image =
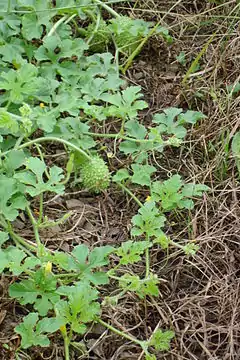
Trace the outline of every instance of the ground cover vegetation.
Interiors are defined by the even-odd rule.
[[[238,351],[234,341],[228,350],[223,349],[226,339],[208,339],[197,326],[196,314],[175,318],[176,309],[195,303],[191,296],[202,301],[215,301],[220,291],[233,291],[229,284],[223,288],[218,269],[226,269],[223,265],[209,265],[225,251],[227,255],[234,252],[217,236],[209,235],[208,212],[208,197],[213,198],[212,208],[217,205],[216,192],[221,197],[234,193],[233,214],[237,205],[237,189],[228,190],[229,168],[233,179],[239,166],[240,140],[237,123],[232,124],[229,117],[233,110],[237,112],[237,97],[240,89],[237,75],[226,79],[219,69],[222,56],[230,45],[236,31],[240,3],[208,1],[192,4],[180,0],[170,4],[148,1],[129,2],[90,0],[60,0],[56,1],[26,0],[1,1],[0,28],[0,90],[0,160],[0,259],[2,295],[1,326],[5,329],[1,348],[3,359],[136,359],[140,360],[206,358],[224,353],[225,359],[234,359]],[[207,324],[213,324],[210,314],[219,311],[219,304],[208,307]],[[185,36],[190,43],[196,37],[196,48],[184,47]],[[226,115],[229,122],[211,125]],[[216,295],[206,294],[216,286]],[[220,222],[225,241],[228,236]],[[190,301],[184,292],[189,288]],[[224,206],[228,206],[228,200],[223,200]]]

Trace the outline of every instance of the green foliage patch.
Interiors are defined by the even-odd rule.
[[[116,328],[102,320],[102,309],[110,304],[115,307],[127,292],[132,292],[139,301],[149,296],[158,297],[160,280],[152,270],[150,255],[152,249],[158,247],[165,251],[171,246],[177,246],[188,256],[193,256],[199,247],[195,244],[189,243],[182,245],[171,240],[165,233],[169,212],[184,209],[190,211],[194,208],[194,198],[200,198],[209,187],[201,184],[187,183],[177,174],[167,179],[156,179],[158,168],[152,165],[152,154],[160,156],[168,146],[178,147],[182,145],[188,128],[205,118],[201,112],[176,108],[168,108],[153,116],[151,125],[147,126],[140,121],[139,112],[148,107],[139,86],[129,86],[120,75],[121,67],[125,65],[143,42],[154,32],[169,42],[173,41],[167,29],[139,19],[133,19],[117,14],[106,2],[98,0],[57,0],[55,6],[53,1],[25,0],[1,1],[0,26],[0,162],[0,271],[15,278],[9,288],[9,295],[30,311],[14,329],[21,338],[21,344],[16,352],[35,346],[45,347],[50,345],[49,335],[58,332],[62,334],[66,360],[70,359],[69,350],[76,334],[84,335],[91,323],[100,323],[110,330],[140,346],[147,360],[154,360],[158,351],[167,351],[174,336],[174,331],[157,329],[148,340],[140,340]],[[44,216],[44,196],[50,193],[62,195],[68,182],[95,194],[117,187],[130,194],[139,206],[138,212],[133,217],[129,239],[118,246],[97,246],[92,249],[82,243],[74,246],[71,252],[51,251],[43,244],[39,234],[39,229],[54,226],[66,220],[72,214],[67,214],[55,222]],[[113,174],[101,154],[98,138],[112,139],[121,155],[129,165],[120,169]],[[60,144],[67,154],[66,166],[60,167],[45,160],[46,149],[43,143]],[[15,231],[13,222],[23,212],[31,223],[34,233],[34,243],[23,238]],[[103,125],[115,119],[117,133],[102,133]],[[135,188],[149,192],[149,196],[143,204],[133,193]],[[132,264],[145,263],[145,274],[135,274]],[[114,296],[105,296],[109,282],[116,287]],[[232,149],[237,157],[237,145],[236,138]],[[110,19],[103,18],[103,9],[109,13]],[[40,208],[35,211],[36,203]]]

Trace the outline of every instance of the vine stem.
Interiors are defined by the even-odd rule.
[[[27,206],[26,209],[31,222],[33,227],[35,238],[37,244],[38,252],[37,250],[38,255],[41,255],[41,249],[42,245],[39,234],[38,228],[38,224],[33,215],[31,210],[29,206]]]
[[[56,137],[40,137],[40,138],[32,140],[29,141],[23,144],[18,147],[18,150],[28,147],[29,147],[32,145],[43,142],[54,141],[59,142],[67,146],[68,146],[78,152],[84,156],[89,160],[91,160],[91,156],[86,153],[86,152],[70,142],[66,140]],[[11,149],[0,154],[0,157],[3,157],[11,151]]]
[[[122,73],[125,74],[128,69],[131,65],[136,56],[137,56],[142,49],[143,47],[151,36],[153,36],[160,24],[161,24],[162,20],[162,18],[154,27],[149,33],[141,42],[137,47],[130,55],[127,60],[123,68],[122,69]]]
[[[117,185],[120,187],[134,199],[137,204],[141,207],[143,206],[143,205],[139,199],[133,194],[131,190],[130,190],[123,184],[119,182],[117,182]]]
[[[121,15],[120,15],[114,10],[109,6],[101,1],[99,0],[94,0],[96,4],[100,5],[101,6],[106,10],[112,15],[117,18],[121,17]]]
[[[134,59],[139,53],[145,44],[151,36],[153,36],[156,31],[158,27],[163,21],[168,14],[180,3],[181,3],[182,0],[177,0],[173,5],[164,15],[153,28],[149,33],[138,46],[129,57],[126,62],[122,70],[122,73],[125,74],[128,69],[131,65]]]
[[[60,327],[60,331],[62,335],[64,342],[64,346],[65,360],[70,360],[70,356],[69,351],[70,340],[67,333],[66,326],[64,325]],[[56,314],[56,311],[55,312]]]
[[[149,249],[148,247],[145,251],[145,265],[146,269],[145,278],[148,278],[150,274],[150,258]],[[146,240],[149,242],[149,238],[148,235]]]
[[[27,249],[32,251],[35,252],[36,252],[36,247],[30,244],[23,238],[20,235],[16,234],[12,228],[11,224],[9,221],[7,225],[2,224],[5,229],[9,234],[12,239],[17,243],[18,243],[23,246]]]
[[[39,213],[38,220],[37,222],[38,226],[42,223],[43,217],[43,193],[40,194],[39,209]]]
[[[52,36],[59,26],[67,19],[68,19],[68,17],[70,16],[66,15],[64,16],[57,21],[52,27],[49,32],[45,37],[45,39],[48,37]]]
[[[101,19],[101,15],[100,12],[98,12],[96,21],[94,18],[95,23],[96,22],[94,30],[91,35],[88,39],[87,41],[87,45],[89,45],[94,37],[94,36],[96,33],[98,31]]]
[[[70,211],[64,215],[59,219],[56,221],[40,221],[42,222],[38,224],[38,227],[42,229],[43,228],[49,228],[54,227],[61,224],[67,220],[72,215],[72,211]]]
[[[155,140],[147,139],[137,139],[125,136],[122,136],[121,133],[115,133],[117,134],[111,133],[105,134],[99,133],[85,132],[82,134],[87,135],[88,135],[96,137],[113,138],[119,138],[121,140],[126,140],[138,143],[149,143],[149,142],[153,143],[154,141]],[[164,144],[164,142],[162,143],[160,143],[160,145]],[[166,143],[167,145],[167,140]]]
[[[117,329],[111,325],[100,319],[97,319],[98,324],[99,323],[110,330],[116,334],[129,340],[134,343],[139,344],[145,351],[146,343],[147,342],[139,340],[136,338],[132,336],[125,333],[124,332]]]
[[[9,14],[11,11],[11,0],[8,0],[8,4],[7,11]]]
[[[65,360],[70,360],[69,347],[69,340],[67,336],[63,336],[64,344],[64,350],[65,356]]]
[[[145,265],[146,269],[145,278],[148,278],[150,274],[150,256],[149,249],[148,247],[145,251]],[[143,205],[139,199],[123,184],[121,183],[117,183],[121,188],[131,196],[140,207],[144,206]],[[146,240],[149,242],[149,238],[148,235]]]

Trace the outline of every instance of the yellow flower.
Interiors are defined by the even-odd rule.
[[[65,325],[61,325],[63,326],[59,326],[61,327],[59,328],[62,334],[65,335],[66,335],[66,326]]]
[[[48,274],[52,272],[52,263],[49,261],[48,261],[45,267],[45,273]]]
[[[39,216],[39,210],[38,209],[34,209],[34,214],[37,216]]]
[[[45,106],[45,104],[41,102],[40,105],[39,103],[40,108],[44,108]]]
[[[107,157],[109,158],[113,158],[114,154],[111,152],[107,152]]]
[[[147,202],[151,201],[151,196],[147,196],[146,201]]]

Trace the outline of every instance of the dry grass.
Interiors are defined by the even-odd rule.
[[[168,14],[169,9],[178,2],[149,1],[137,1],[137,6],[131,12],[137,16],[143,15],[149,19],[165,16],[165,21],[175,38],[174,44],[168,47],[160,41],[152,40],[129,74],[131,81],[138,71],[144,72],[141,81],[147,95],[151,101],[151,113],[168,106],[179,106],[202,110],[208,118],[191,131],[184,147],[179,156],[169,155],[160,162],[170,171],[177,171],[188,179],[209,184],[212,190],[189,216],[190,222],[180,215],[175,219],[176,225],[169,229],[169,234],[180,241],[188,238],[197,240],[200,246],[200,250],[194,259],[187,259],[178,253],[170,253],[168,261],[159,254],[160,261],[156,262],[158,255],[154,253],[155,269],[166,281],[162,286],[162,299],[148,303],[148,313],[152,313],[151,328],[159,322],[162,327],[171,325],[176,331],[176,338],[170,353],[159,355],[157,359],[190,360],[236,360],[240,358],[239,259],[240,228],[239,186],[230,150],[231,139],[239,127],[239,98],[228,95],[225,85],[239,82],[240,36],[238,25],[240,13],[240,5],[233,1],[218,3],[206,1],[182,1]],[[190,66],[214,32],[215,36],[199,61],[200,68],[196,73],[190,74],[184,86],[182,82]],[[185,53],[187,62],[184,66],[177,64],[176,57],[181,51]]]

